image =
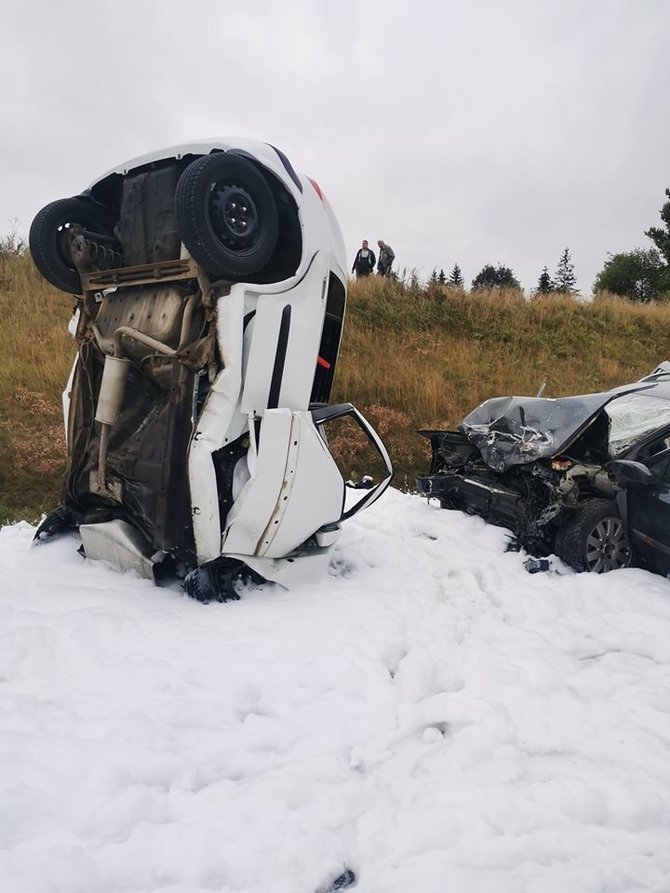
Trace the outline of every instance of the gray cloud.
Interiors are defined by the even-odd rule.
[[[585,0],[521,0],[435,3],[390,1],[373,8],[350,2],[329,5],[301,0],[287,4],[206,0],[96,3],[28,1],[4,10],[0,54],[4,88],[0,161],[0,233],[18,216],[25,232],[35,212],[49,200],[75,193],[117,162],[162,146],[218,134],[257,137],[281,146],[299,169],[315,177],[328,194],[343,227],[351,261],[361,238],[384,238],[394,246],[400,266],[449,269],[457,260],[470,280],[486,262],[511,264],[527,289],[533,286],[544,264],[553,269],[564,246],[571,248],[580,285],[585,293],[608,253],[647,244],[642,231],[657,221],[665,187],[670,185],[670,122],[665,107],[670,69],[668,42],[670,7],[664,0],[594,3]]]

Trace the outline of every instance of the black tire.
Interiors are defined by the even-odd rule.
[[[33,543],[37,544],[48,541],[76,527],[76,523],[72,514],[69,508],[65,506],[60,506],[49,514],[38,526],[33,538]]]
[[[113,237],[114,221],[112,214],[103,206],[84,196],[78,196],[52,202],[39,211],[32,223],[29,234],[29,246],[33,261],[43,277],[57,288],[71,294],[81,294],[82,290],[80,274],[69,259],[64,255],[59,246],[59,236],[67,225],[78,224],[92,232]]]
[[[245,278],[261,270],[270,260],[276,245],[278,234],[278,213],[276,203],[269,185],[256,167],[246,159],[221,153],[215,153],[198,159],[188,166],[179,179],[175,195],[175,208],[182,241],[194,260],[213,276],[235,279]]]
[[[582,572],[602,573],[631,566],[632,562],[632,553],[624,523],[613,501],[602,499],[595,499],[579,506],[559,530],[555,540],[555,552],[564,562],[576,570]]]
[[[183,587],[188,596],[204,604],[212,602],[223,602],[240,599],[240,595],[235,588],[236,584],[242,583],[250,574],[249,570],[240,560],[221,557],[207,562],[188,573],[184,580]]]

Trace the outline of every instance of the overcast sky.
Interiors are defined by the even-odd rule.
[[[570,247],[581,291],[587,294],[608,253],[651,246],[643,230],[658,223],[665,188],[670,185],[670,0],[387,0],[383,3],[229,0],[115,0],[111,2],[35,0],[3,1],[0,43],[2,98],[0,154],[0,235],[10,230],[14,217],[25,234],[38,209],[51,200],[75,194],[116,163],[161,147],[216,135],[247,136],[282,147],[297,169],[316,178],[328,196],[343,227],[350,263],[361,240],[383,238],[393,246],[400,266],[417,267],[426,278],[435,265],[448,271],[458,261],[468,283],[486,262],[510,265],[526,288],[533,288],[545,263],[553,271],[564,247]]]

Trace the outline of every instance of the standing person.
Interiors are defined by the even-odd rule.
[[[357,252],[352,269],[352,273],[356,272],[357,278],[361,278],[366,277],[372,273],[376,262],[375,254],[372,250],[368,248],[368,244],[367,240],[362,240],[362,246]]]
[[[378,275],[389,277],[392,275],[391,270],[395,255],[391,246],[380,239],[377,243],[380,250],[377,271]]]

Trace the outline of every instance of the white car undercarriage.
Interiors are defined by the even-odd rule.
[[[68,465],[61,506],[38,528],[38,541],[73,526],[79,529],[86,554],[153,577],[169,570],[184,574],[187,593],[203,601],[237,598],[236,581],[252,575],[290,587],[317,579],[325,572],[343,520],[376,500],[390,483],[393,469],[381,439],[352,405],[327,406],[339,350],[346,300],[346,268],[342,236],[334,214],[316,182],[295,172],[283,153],[266,144],[235,139],[177,147],[129,161],[95,181],[82,195],[49,204],[35,217],[30,234],[31,253],[40,272],[56,286],[79,296],[74,326],[78,352],[64,398],[68,447]],[[382,473],[352,493],[330,450],[325,432],[329,422],[344,418],[357,425],[380,459]]]

